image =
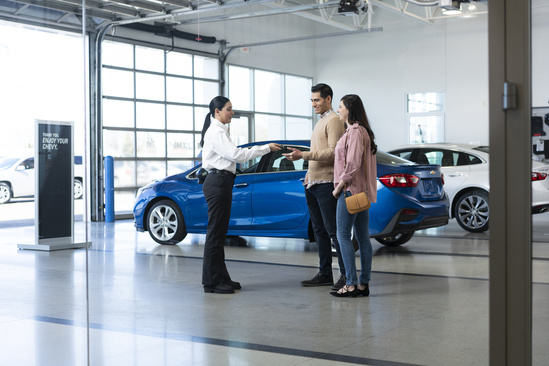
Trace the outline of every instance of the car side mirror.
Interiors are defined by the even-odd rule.
[[[16,167],[16,171],[19,171],[26,170],[26,167],[24,165],[20,165]]]

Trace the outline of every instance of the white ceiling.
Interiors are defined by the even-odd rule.
[[[164,24],[177,29],[178,25],[226,21],[282,14],[292,14],[331,26],[342,31],[364,31],[376,24],[376,19],[382,12],[391,12],[412,21],[430,24],[439,19],[450,17],[442,12],[439,0],[361,0],[359,14],[345,16],[338,13],[339,0],[221,0],[217,1],[203,0],[190,1],[184,0],[85,0],[85,10],[81,0],[0,0],[0,19],[70,29],[82,30],[82,19],[85,14],[87,29],[98,29],[109,25],[120,25],[136,23]],[[487,0],[460,0],[456,3],[467,13],[452,16],[469,16],[487,12]]]

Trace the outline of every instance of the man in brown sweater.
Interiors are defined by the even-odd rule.
[[[336,213],[337,201],[332,194],[334,187],[334,150],[337,142],[345,131],[345,125],[339,118],[332,108],[333,91],[327,84],[317,84],[311,88],[311,102],[316,114],[319,114],[321,118],[316,125],[312,133],[310,151],[306,152],[290,148],[293,152],[284,154],[290,161],[302,159],[309,161],[308,170],[304,182],[306,198],[318,248],[320,261],[319,272],[314,278],[300,282],[304,286],[315,286],[332,285],[332,289],[336,290],[345,285],[345,270],[336,234]],[[335,286],[333,281],[332,266],[332,242],[334,245],[337,253],[340,273],[340,277]]]

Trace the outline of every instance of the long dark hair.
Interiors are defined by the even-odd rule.
[[[215,110],[217,109],[221,110],[230,100],[223,96],[217,96],[210,101],[209,108],[209,112],[206,116],[201,134],[200,146],[203,147],[204,143],[204,137],[207,130],[210,126],[211,122],[211,116],[215,116]]]
[[[374,155],[377,151],[377,146],[374,141],[375,137],[374,133],[371,128],[366,114],[364,106],[361,99],[358,95],[352,94],[348,94],[341,98],[341,100],[349,112],[348,119],[348,123],[351,124],[358,123],[366,129],[370,138],[371,144],[371,150]]]

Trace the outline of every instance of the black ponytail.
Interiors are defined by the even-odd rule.
[[[211,122],[211,116],[215,116],[215,110],[217,109],[222,110],[225,105],[231,100],[223,96],[217,96],[210,101],[209,108],[209,112],[206,116],[201,134],[200,146],[203,147],[204,143],[204,137],[207,130],[210,126]]]

